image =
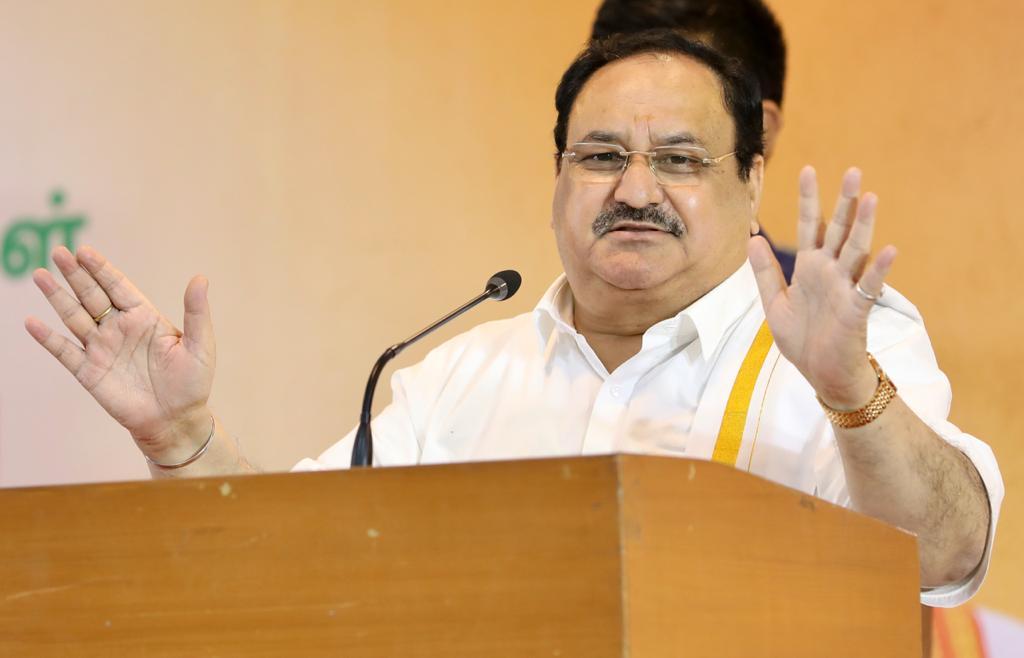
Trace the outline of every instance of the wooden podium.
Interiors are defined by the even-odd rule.
[[[251,656],[632,657],[920,657],[917,550],[914,537],[873,520],[719,464],[681,459],[616,455],[608,456],[332,472],[0,490],[0,656]]]

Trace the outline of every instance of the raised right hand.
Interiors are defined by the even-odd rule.
[[[158,462],[169,455],[189,454],[204,441],[210,431],[211,417],[207,404],[211,389],[216,359],[215,342],[207,294],[209,282],[202,276],[193,277],[185,291],[183,332],[178,329],[157,310],[120,271],[92,247],[80,247],[75,256],[63,246],[54,249],[51,256],[75,295],[64,289],[47,269],[37,269],[32,278],[78,343],[56,332],[40,320],[31,316],[24,321],[27,331],[63,365],[117,422],[126,428],[144,453]],[[112,309],[97,322],[93,319],[102,315],[108,308]]]

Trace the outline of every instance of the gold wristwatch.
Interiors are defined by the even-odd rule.
[[[816,396],[828,419],[834,426],[848,429],[861,427],[870,423],[882,414],[897,393],[896,387],[883,371],[873,356],[868,352],[868,359],[878,379],[878,384],[874,394],[867,404],[857,410],[849,411],[842,411],[831,408],[818,396]]]

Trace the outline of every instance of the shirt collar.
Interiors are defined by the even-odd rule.
[[[573,316],[573,301],[566,275],[563,273],[551,284],[534,309],[534,320],[542,342],[546,342],[553,331],[557,330],[572,335],[576,333],[572,320]]]
[[[695,327],[703,358],[708,359],[714,353],[727,331],[750,307],[758,298],[758,291],[752,268],[747,260],[739,268],[719,284],[674,317],[656,323],[645,332],[645,338],[652,333],[691,333]],[[573,335],[578,334],[573,323],[573,297],[564,272],[551,285],[536,306],[533,313],[536,328],[543,343],[547,342],[554,330]]]
[[[750,308],[758,299],[759,295],[753,271],[749,261],[744,261],[740,268],[718,285],[681,312],[676,318],[688,316],[696,327],[703,357],[709,359],[721,342],[727,332]]]

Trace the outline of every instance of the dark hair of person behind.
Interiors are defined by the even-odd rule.
[[[774,15],[762,0],[605,0],[599,8],[592,32],[592,38],[601,38],[617,33],[628,33],[657,28],[670,28],[678,30],[689,38],[704,41],[727,56],[737,58],[757,76],[764,98],[782,105],[786,72],[786,46],[782,30]]]
[[[554,132],[554,139],[558,153],[565,152],[569,117],[580,91],[593,74],[607,64],[637,55],[659,53],[684,55],[701,63],[713,72],[721,84],[725,109],[732,118],[735,129],[735,147],[740,179],[747,180],[755,155],[763,155],[763,113],[757,79],[735,60],[727,58],[706,45],[689,40],[672,30],[664,29],[630,34],[616,34],[604,39],[592,40],[566,70],[556,90],[555,101],[557,116]]]

